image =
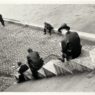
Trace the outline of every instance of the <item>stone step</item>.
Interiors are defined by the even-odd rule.
[[[95,64],[92,62],[91,57],[94,57],[92,56],[90,57],[91,54],[88,53],[90,52],[86,50],[82,50],[82,53],[78,58],[70,60],[71,61],[63,62],[57,59],[53,59],[46,63],[38,72],[40,76],[45,77],[49,77],[58,75],[73,74],[76,72],[81,72],[93,70],[95,68]]]
[[[86,71],[93,70],[95,67],[95,66],[92,61],[90,55],[90,49],[89,51],[85,49],[83,49],[81,55],[75,59],[71,60],[71,63],[74,67],[74,64],[78,71],[79,66],[80,68],[82,67],[82,70],[88,70]],[[78,65],[78,69],[77,67]],[[81,67],[80,67],[80,66],[81,66]]]
[[[60,66],[59,66],[55,64],[54,65],[57,72],[57,75],[63,75],[67,74],[71,74],[73,73],[69,72],[65,69]]]
[[[56,75],[57,75],[57,71],[55,69],[54,64],[59,62],[56,61],[58,60],[52,60],[50,61],[46,64],[43,66],[43,68],[51,72]]]
[[[38,73],[40,77],[45,78],[46,76],[45,72],[44,71],[43,66],[38,72]]]
[[[63,74],[67,73],[72,74],[72,72],[70,68],[67,68],[69,67],[65,64],[67,63],[64,63],[59,60],[59,62],[57,61],[58,62],[54,64],[55,67],[58,74],[60,71],[60,74],[62,70],[63,72],[62,71]]]
[[[67,67],[65,67],[64,63],[63,63],[59,60],[52,60],[50,61],[46,64],[38,71],[39,75],[39,76],[44,77],[49,77],[58,75],[62,75],[63,73],[63,75],[68,73],[71,74],[72,74],[72,70],[71,72]]]
[[[73,60],[72,59],[72,64],[75,65],[76,64],[80,65],[80,66],[88,71],[89,70],[93,70],[95,67],[95,66],[93,66],[92,62],[90,57],[85,57],[83,58],[77,58]]]
[[[50,77],[55,76],[57,75],[55,74],[51,71],[50,71],[47,69],[43,68],[45,73],[46,77]]]

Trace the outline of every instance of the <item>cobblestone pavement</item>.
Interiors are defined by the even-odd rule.
[[[32,48],[34,50],[39,52],[42,58],[45,58],[51,54],[55,54],[56,55],[61,56],[61,49],[59,45],[59,43],[62,39],[63,37],[59,35],[55,34],[52,34],[51,36],[47,34],[48,35],[44,35],[42,31],[35,30],[30,28],[31,27],[16,25],[15,24],[6,22],[6,27],[2,28],[4,27],[0,26],[0,33],[1,31],[0,36],[0,74],[2,78],[2,76],[6,79],[5,75],[6,77],[7,75],[7,79],[8,78],[7,82],[4,83],[9,84],[11,84],[14,82],[12,80],[11,82],[11,83],[9,82],[11,81],[8,81],[9,80],[11,79],[9,78],[13,79],[13,77],[11,75],[14,71],[17,66],[16,63],[18,61],[23,61],[21,62],[26,63],[27,50],[28,48]],[[94,48],[95,47],[93,43],[86,41],[82,41],[83,47],[87,49],[88,50],[90,50]],[[5,87],[1,88],[3,89],[0,89],[1,91],[5,89]],[[2,86],[1,84],[0,86]],[[1,80],[2,82],[2,79]]]

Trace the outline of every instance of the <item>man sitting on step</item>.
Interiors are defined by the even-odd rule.
[[[51,35],[53,29],[52,25],[48,24],[50,23],[45,22],[44,25],[44,34],[49,33]]]
[[[73,32],[70,31],[70,27],[68,26],[66,25],[68,24],[64,24],[62,29],[59,31],[63,32],[64,36],[64,39],[61,41],[62,53],[63,62],[65,57],[67,60],[76,58],[77,57],[81,54],[81,49],[82,47],[80,42],[80,38],[78,34],[79,33]]]
[[[39,78],[38,71],[43,65],[44,63],[43,59],[40,57],[38,52],[34,51],[30,48],[28,50],[29,55],[28,53],[27,60],[28,64],[32,73],[32,76],[36,79],[38,79]]]

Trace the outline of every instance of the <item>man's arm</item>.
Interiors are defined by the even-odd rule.
[[[37,57],[40,58],[40,56],[38,52],[36,52]]]
[[[62,52],[66,52],[66,42],[64,40],[61,42]]]

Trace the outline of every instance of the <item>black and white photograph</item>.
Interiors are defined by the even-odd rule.
[[[0,92],[95,92],[95,4],[93,3],[82,3],[84,4],[76,3],[78,4],[71,3],[73,4],[66,3],[65,5],[65,0],[64,1],[63,3],[50,3],[52,2],[46,3],[24,3],[18,4],[12,3],[4,4],[0,4]]]

